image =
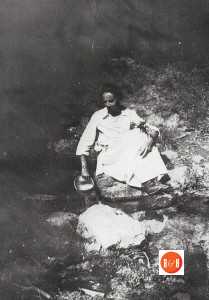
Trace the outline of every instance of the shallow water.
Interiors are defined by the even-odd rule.
[[[22,290],[14,285],[30,286],[32,285],[43,286],[43,290],[53,289],[55,274],[49,275],[43,279],[48,271],[51,267],[51,259],[55,259],[59,262],[66,260],[66,263],[76,261],[80,254],[77,247],[75,234],[72,232],[60,232],[46,223],[46,220],[52,212],[61,211],[71,211],[78,213],[86,209],[85,202],[81,196],[74,189],[73,182],[75,175],[78,174],[77,161],[73,159],[48,158],[44,157],[39,159],[24,161],[26,160],[7,161],[1,162],[0,167],[0,196],[1,200],[0,204],[1,242],[1,257],[0,261],[1,269],[2,288],[0,292],[1,299],[19,299],[17,295],[22,294]],[[23,292],[23,296],[29,293]],[[70,244],[66,244],[68,239]],[[30,293],[29,299],[32,299]]]

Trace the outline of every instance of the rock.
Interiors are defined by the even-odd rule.
[[[175,162],[178,156],[178,153],[174,151],[170,150],[167,150],[161,153],[161,154],[165,155],[172,163],[176,163]]]
[[[165,119],[164,125],[165,127],[172,128],[177,128],[179,125],[179,121],[180,119],[178,114],[174,114],[171,116],[166,120]]]
[[[147,218],[145,216],[146,211],[138,211],[140,212],[135,212],[131,214],[131,217],[139,221],[142,221]]]
[[[59,227],[71,224],[75,224],[76,223],[78,218],[77,215],[69,212],[63,212],[59,211],[61,212],[56,212],[51,215],[47,220],[47,222],[54,226],[58,226]]]
[[[146,211],[141,211],[133,213],[131,215],[133,218],[139,220],[137,221],[150,220],[156,219],[155,220],[163,222],[164,218],[161,212],[160,214],[155,210],[148,210]]]
[[[98,188],[103,202],[108,202],[110,201],[115,202],[126,201],[131,201],[136,199],[139,200],[140,198],[144,193],[140,190],[129,186],[123,183],[116,181],[110,177],[105,175],[99,178],[97,176],[95,179],[96,184]]]
[[[158,218],[157,220],[155,219],[158,215],[159,218],[159,216],[156,211],[153,210],[148,212],[155,212],[155,214],[153,214],[153,218],[151,220],[149,216],[147,218],[146,215],[147,212],[141,212],[133,213],[131,216],[135,219],[139,221],[145,226],[147,234],[148,233],[157,233],[161,232],[164,228],[168,219],[168,217],[166,216],[160,216],[164,219],[161,221],[160,222]]]
[[[112,207],[120,209],[126,213],[128,214],[132,214],[140,211],[149,210],[159,209],[166,208],[172,206],[175,202],[175,198],[169,194],[165,194],[161,195],[148,195],[144,196],[137,200],[137,199],[132,201],[114,202],[108,202],[108,205]]]
[[[166,216],[164,216],[164,221],[162,222],[155,220],[146,220],[142,221],[142,224],[145,226],[147,234],[148,233],[160,233],[164,228],[168,219],[168,217]]]
[[[104,298],[105,294],[106,293],[103,293],[87,289],[82,288],[80,289],[84,294],[89,295],[92,297],[94,297],[98,296],[100,298]]]
[[[143,196],[143,201],[140,201],[139,204],[139,209],[140,207],[142,211],[143,210],[158,209],[168,207],[174,204],[175,200],[172,195],[168,194],[164,194],[162,195],[148,195],[144,197]]]
[[[151,220],[155,219],[155,220],[163,222],[164,220],[164,216],[160,213],[159,213],[155,210],[147,210],[145,213],[145,219],[147,220]]]
[[[144,192],[139,189],[132,187],[120,182],[115,181],[108,176],[103,176],[100,178],[94,178],[99,191],[100,197],[102,199],[102,203],[108,203],[109,206],[120,209],[129,214],[139,211],[153,209],[158,209],[166,207],[173,205],[174,201],[173,197],[169,194],[157,195],[148,195]]]
[[[148,116],[146,121],[152,125],[159,126],[164,124],[164,118],[158,115],[154,114],[153,114],[149,116]]]
[[[186,187],[190,180],[189,169],[187,166],[180,166],[168,171],[168,174],[170,178],[169,184],[175,189],[184,188]]]
[[[179,292],[177,293],[170,298],[170,300],[191,300],[191,298],[189,294],[187,293]]]
[[[206,159],[203,159],[205,158],[200,155],[196,155],[192,157],[192,161],[197,164],[198,164]]]
[[[82,214],[79,216],[79,220],[77,232],[90,241],[86,245],[87,250],[99,250],[102,246],[102,248],[106,249],[111,246],[116,244],[121,248],[126,248],[132,245],[139,245],[145,238],[145,226],[141,223],[127,215],[121,211],[102,204],[96,204],[88,209]]]

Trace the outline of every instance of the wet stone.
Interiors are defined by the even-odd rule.
[[[174,204],[175,201],[172,195],[168,194],[154,195],[148,195],[144,192],[139,189],[132,187],[120,182],[115,181],[111,178],[107,176],[103,176],[102,178],[96,178],[96,183],[100,196],[102,203],[107,203],[112,207],[120,208],[127,213],[132,213],[137,211],[153,209],[158,209],[168,207]]]
[[[108,202],[107,204],[112,207],[121,209],[122,210],[126,213],[130,214],[141,211],[156,210],[169,207],[175,205],[176,201],[176,200],[172,195],[168,194],[165,194],[161,195],[149,195],[143,196],[139,199],[134,200],[130,201],[112,202]]]
[[[144,208],[144,210],[155,209],[159,209],[168,207],[174,205],[175,201],[175,200],[172,195],[168,194],[165,194],[161,195],[149,195],[143,198],[144,202],[145,203],[140,203],[142,204],[138,207]]]
[[[116,202],[131,201],[135,200],[140,199],[141,196],[147,194],[145,193],[144,193],[139,189],[131,187],[123,183],[116,181],[115,181],[110,177],[108,176],[104,176],[100,178],[95,178],[96,184],[99,191],[100,196],[102,200],[102,202]]]
[[[157,211],[153,210],[149,210],[145,212],[145,219],[149,220],[153,220],[154,219],[159,221],[163,221],[164,220],[163,215],[158,213]]]

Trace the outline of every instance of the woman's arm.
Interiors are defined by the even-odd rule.
[[[98,119],[96,114],[94,114],[91,118],[84,131],[81,137],[77,147],[76,155],[79,155],[81,160],[81,173],[84,178],[88,178],[89,176],[89,172],[87,158],[89,155],[90,147],[94,144],[96,136],[97,129],[97,125]]]
[[[89,173],[87,159],[86,154],[85,156],[84,154],[80,156],[81,160],[81,175],[85,178],[89,178],[90,174]]]

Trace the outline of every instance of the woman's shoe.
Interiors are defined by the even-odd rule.
[[[152,195],[157,193],[161,191],[165,191],[170,187],[159,182],[151,181],[148,182],[143,185],[145,186],[142,186],[142,191],[146,192],[147,194]]]

